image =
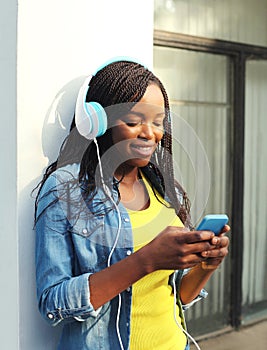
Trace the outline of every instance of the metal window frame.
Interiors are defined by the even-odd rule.
[[[234,233],[231,242],[231,271],[230,304],[230,318],[229,322],[231,326],[237,329],[241,326],[242,314],[242,282],[243,260],[243,246],[244,242],[243,223],[244,176],[244,148],[245,116],[245,102],[246,60],[267,60],[267,47],[252,45],[229,41],[214,39],[183,34],[159,30],[154,30],[154,46],[182,49],[208,53],[219,54],[230,57],[233,67],[232,85],[233,101],[233,157],[232,162],[233,166],[232,171],[232,205],[231,212],[232,216],[231,227]]]

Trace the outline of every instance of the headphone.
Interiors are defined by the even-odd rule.
[[[76,103],[75,112],[75,121],[76,127],[79,133],[86,138],[90,140],[94,139],[94,138],[102,135],[106,132],[107,128],[107,116],[105,111],[103,107],[99,103],[95,102],[86,102],[86,98],[90,85],[89,86],[92,76],[89,76],[84,82],[79,91]]]
[[[107,115],[104,108],[97,102],[86,102],[86,98],[88,91],[90,87],[90,81],[93,76],[99,71],[103,68],[112,63],[117,62],[122,60],[140,64],[146,68],[143,64],[135,59],[128,57],[123,56],[119,56],[108,61],[101,65],[93,74],[86,78],[78,93],[75,109],[75,121],[76,127],[78,131],[81,135],[87,139],[92,140],[102,135],[106,132],[107,128]]]

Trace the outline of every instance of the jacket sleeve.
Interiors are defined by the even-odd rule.
[[[96,318],[101,308],[95,311],[90,301],[89,279],[90,273],[85,273],[75,277],[73,273],[74,254],[71,236],[69,232],[69,225],[68,218],[60,199],[58,197],[56,189],[57,186],[55,176],[50,176],[46,181],[41,191],[37,207],[36,238],[36,274],[37,294],[39,310],[44,318],[52,325],[56,325],[63,320],[74,320],[82,321],[91,316]]]
[[[208,292],[204,289],[202,289],[197,297],[189,303],[187,304],[182,304],[180,301],[180,299],[179,294],[181,281],[183,277],[184,276],[191,270],[189,269],[186,269],[182,270],[176,270],[172,276],[171,274],[171,277],[169,281],[170,285],[174,288],[174,285],[175,283],[177,302],[177,304],[181,304],[182,309],[185,310],[186,310],[192,306],[197,302],[208,296]]]

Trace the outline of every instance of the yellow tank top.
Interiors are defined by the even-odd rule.
[[[133,284],[131,323],[130,342],[130,350],[184,350],[186,345],[186,337],[177,325],[174,318],[174,300],[171,286],[168,284],[169,278],[173,271],[169,270],[159,270],[150,274]],[[168,208],[158,201],[153,192],[149,184],[144,180],[150,199],[150,204],[147,209],[140,211],[136,211],[128,210],[133,231],[134,251],[139,249],[151,240],[167,226],[176,226],[183,227],[182,223],[175,213],[173,209]],[[176,304],[176,318],[181,325],[178,307]]]

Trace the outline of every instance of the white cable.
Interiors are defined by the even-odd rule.
[[[119,237],[121,229],[121,217],[120,212],[118,206],[112,197],[108,195],[114,206],[117,212],[118,216],[118,228],[115,240],[112,248],[109,255],[107,264],[108,266],[109,267],[111,263],[111,258],[118,242]]]
[[[121,294],[119,294],[118,297],[119,304],[118,306],[116,322],[116,329],[118,338],[120,345],[121,350],[124,350],[124,348],[121,337],[120,333],[119,324],[120,317],[121,305]]]
[[[191,340],[198,350],[201,350],[195,339],[184,329],[178,321],[177,318],[176,310],[177,308],[176,299],[177,301],[177,293],[175,279],[175,272],[173,275],[173,285],[174,303],[174,317],[175,321],[178,326],[183,332],[187,337],[187,338]]]
[[[97,156],[99,165],[100,175],[101,181],[104,188],[105,186],[103,174],[102,164],[101,161],[99,148],[98,143],[96,138],[93,139],[96,146]],[[108,196],[110,196],[109,193]]]
[[[107,266],[110,267],[111,263],[111,259],[118,242],[120,234],[122,221],[121,218],[120,211],[117,204],[114,199],[113,199],[110,191],[108,187],[105,183],[104,181],[102,165],[100,155],[98,143],[96,138],[94,138],[94,142],[96,146],[98,160],[99,166],[100,175],[102,186],[106,194],[109,198],[113,204],[118,215],[118,228],[115,240],[113,244],[112,248],[108,257]],[[124,347],[122,341],[120,332],[119,325],[121,306],[121,294],[118,294],[118,307],[116,321],[116,330],[121,350],[124,350]]]

